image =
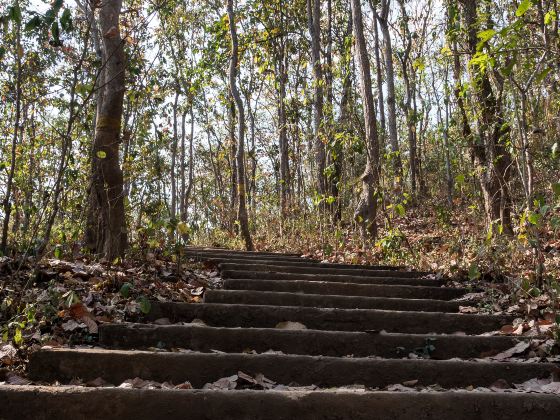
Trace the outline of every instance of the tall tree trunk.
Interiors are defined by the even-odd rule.
[[[398,0],[401,11],[401,19],[402,17],[401,27],[403,32],[402,36],[404,45],[404,50],[401,55],[402,75],[405,86],[406,96],[403,106],[403,110],[406,116],[407,129],[408,133],[409,153],[409,163],[411,190],[414,195],[417,191],[418,171],[417,141],[416,136],[417,115],[416,110],[415,85],[413,81],[414,77],[414,71],[412,68],[410,54],[412,46],[412,36],[409,29],[408,24],[409,19],[406,10],[404,0]]]
[[[365,126],[367,153],[366,167],[362,176],[362,192],[359,204],[354,216],[361,225],[364,237],[375,238],[377,234],[376,214],[377,210],[377,191],[379,187],[379,147],[374,99],[372,92],[370,65],[366,41],[364,35],[361,4],[360,0],[351,0],[351,4],[356,54],[361,77],[361,83],[360,90],[363,102]]]
[[[289,207],[290,185],[289,156],[289,151],[287,131],[286,103],[287,66],[286,47],[284,38],[282,38],[279,53],[277,58],[278,68],[278,77],[279,95],[278,112],[280,163],[280,195],[281,211],[283,219],[287,216]]]
[[[511,175],[511,156],[505,145],[508,132],[505,128],[501,104],[501,97],[495,96],[487,71],[482,71],[470,64],[471,82],[473,89],[473,100],[478,120],[478,137],[471,140],[473,155],[484,199],[487,223],[490,227],[494,222],[499,221],[505,232],[511,233],[512,229],[511,220],[511,202],[508,183]],[[477,34],[482,30],[477,8],[478,0],[458,0],[462,6],[462,14],[467,36],[466,48],[471,58],[479,51]]]
[[[400,155],[398,140],[397,124],[396,105],[395,79],[394,70],[393,54],[391,36],[389,30],[388,18],[390,6],[390,0],[381,0],[382,9],[380,13],[376,14],[383,35],[385,46],[385,66],[386,74],[387,96],[388,120],[390,147],[393,154],[392,158],[395,175],[397,179],[397,185],[402,186],[402,159]]]
[[[89,196],[88,224],[86,230],[86,243],[94,253],[111,260],[123,256],[127,246],[127,237],[124,202],[123,175],[119,161],[119,150],[121,123],[123,112],[123,104],[125,89],[125,57],[123,45],[119,30],[119,17],[123,0],[106,0],[101,4],[99,12],[99,21],[102,37],[102,68],[100,75],[95,134],[93,148],[91,181]]]
[[[21,26],[21,22],[15,22],[16,30],[16,38],[14,48],[14,54],[16,58],[16,69],[15,82],[16,86],[15,99],[15,114],[10,156],[10,167],[6,184],[6,190],[3,202],[3,207],[4,217],[2,229],[2,234],[0,244],[0,252],[4,255],[7,253],[10,218],[12,210],[12,199],[13,181],[15,173],[16,159],[16,153],[22,106],[22,67]]]
[[[171,210],[170,215],[172,219],[175,219],[177,214],[177,201],[178,203],[177,194],[177,185],[176,166],[178,146],[178,110],[179,90],[179,86],[177,82],[175,96],[173,106],[173,136],[171,148],[171,166],[170,170],[171,186]]]
[[[340,46],[342,53],[342,60],[341,64],[342,74],[342,93],[340,103],[340,108],[338,125],[341,132],[347,134],[350,130],[351,108],[352,78],[351,53],[352,46],[347,44],[347,40],[353,36],[352,14],[350,10],[346,31]],[[334,172],[331,184],[331,193],[335,200],[335,208],[333,214],[335,220],[342,220],[342,198],[340,195],[340,184],[343,175],[344,135],[341,139],[333,138],[333,153],[336,155],[333,159]]]
[[[229,152],[229,158],[231,174],[230,179],[230,218],[229,222],[231,228],[235,229],[235,220],[236,218],[235,211],[238,201],[237,183],[238,185],[236,154],[237,148],[235,136],[235,120],[236,116],[234,100],[230,91],[229,99],[228,110]]]
[[[324,111],[323,85],[324,83],[321,63],[320,32],[320,25],[321,13],[320,8],[321,4],[321,0],[307,0],[308,26],[311,39],[311,55],[313,72],[314,90],[313,112],[314,130],[314,142],[313,144],[315,156],[316,170],[316,186],[319,194],[325,195],[327,191],[327,182],[325,174],[326,164],[326,155],[324,139],[324,121],[323,123]]]
[[[386,128],[385,109],[383,87],[383,83],[382,66],[380,54],[380,47],[378,25],[378,21],[377,10],[372,0],[370,0],[370,4],[374,14],[373,23],[375,61],[376,71],[377,84],[378,88],[378,103],[379,117],[383,139],[386,134]]]
[[[237,216],[240,227],[241,234],[244,240],[246,249],[253,250],[253,245],[250,233],[248,217],[246,205],[245,180],[245,162],[244,149],[245,143],[244,139],[245,129],[245,115],[243,102],[237,87],[237,70],[239,58],[237,33],[236,28],[235,15],[233,7],[233,0],[228,0],[227,5],[227,11],[228,15],[232,49],[232,53],[229,70],[229,79],[230,89],[236,105],[238,120],[238,128],[237,151],[236,156],[237,172],[238,209]]]

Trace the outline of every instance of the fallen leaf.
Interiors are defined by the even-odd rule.
[[[512,357],[515,355],[525,352],[531,345],[531,341],[521,341],[513,347],[490,358],[501,361]]]
[[[15,347],[10,344],[6,344],[1,346],[0,347],[0,362],[8,366],[14,364],[16,360],[17,350]]]

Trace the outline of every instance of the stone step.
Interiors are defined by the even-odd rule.
[[[273,254],[256,254],[233,252],[218,252],[206,251],[202,252],[198,251],[185,251],[184,254],[186,257],[195,259],[201,261],[207,261],[216,260],[212,262],[218,263],[227,262],[232,259],[239,260],[246,262],[266,260],[278,263],[291,262],[308,261],[308,259],[295,255]]]
[[[128,379],[138,377],[159,382],[167,381],[177,384],[188,380],[196,389],[221,378],[233,375],[240,371],[250,375],[262,374],[267,378],[279,384],[315,385],[324,388],[357,384],[372,388],[381,387],[418,379],[418,385],[438,384],[443,387],[489,386],[499,379],[512,383],[521,383],[532,378],[549,377],[555,368],[555,364],[543,363],[443,361],[425,360],[390,360],[367,358],[348,358],[271,354],[229,354],[140,352],[92,349],[82,350],[62,349],[35,352],[30,359],[30,378],[37,381],[59,381],[65,384],[76,377],[86,381],[100,377],[113,384],[117,385]]]
[[[245,290],[225,290],[215,289],[205,291],[204,301],[208,303],[218,303],[283,306],[300,306],[324,308],[367,309],[377,309],[401,311],[447,312],[458,312],[461,303],[441,300],[388,298],[378,297],[334,295],[310,294]]]
[[[435,279],[425,278],[395,277],[359,276],[342,275],[320,274],[304,274],[270,271],[251,271],[229,270],[221,270],[221,277],[225,279],[244,279],[267,280],[296,280],[317,281],[339,283],[372,284],[384,284],[441,287],[444,281]],[[391,274],[397,272],[387,272]]]
[[[383,310],[363,309],[310,308],[306,307],[251,305],[206,303],[165,303],[153,302],[147,319],[169,318],[173,322],[190,322],[195,319],[200,319],[210,326],[223,327],[235,327],[274,328],[281,322],[289,321],[302,323],[309,329],[340,331],[369,331],[369,330],[417,334],[462,332],[466,334],[478,334],[499,329],[512,321],[512,317],[502,316],[426,312],[387,311]]]
[[[156,347],[164,349],[181,348],[202,352],[210,352],[214,350],[231,353],[240,353],[250,351],[262,353],[272,350],[288,354],[367,357],[372,356],[387,358],[401,358],[413,353],[420,356],[434,359],[469,358],[478,358],[499,353],[515,346],[519,341],[513,337],[491,336],[425,335],[308,330],[295,330],[248,328],[218,328],[195,325],[106,324],[100,327],[100,344],[105,347],[127,349],[144,349]]]
[[[556,395],[459,391],[455,392],[358,392],[349,390],[301,391],[261,391],[241,390],[237,391],[165,390],[106,388],[14,386],[0,385],[0,418],[8,420],[35,419],[80,419],[97,420],[120,419],[150,420],[161,418],[168,420],[200,419],[213,420],[262,420],[264,412],[269,420],[317,419],[358,420],[384,419],[417,420],[449,419],[458,420],[489,419],[496,420],[522,419],[527,420],[557,419],[560,412],[560,399]]]
[[[418,278],[427,277],[430,273],[424,272],[375,269],[360,269],[356,268],[350,269],[345,268],[304,266],[288,266],[276,264],[231,263],[227,262],[219,264],[222,272],[249,272],[256,273],[260,272],[271,273],[271,272],[310,275],[316,275],[322,277],[348,276],[355,277],[376,277],[397,278],[418,279],[417,282],[422,281]],[[432,279],[428,279],[433,283],[439,280]]]
[[[375,297],[387,297],[409,299],[421,299],[450,300],[463,296],[469,289],[427,286],[418,286],[387,284],[369,284],[347,283],[301,280],[270,280],[248,279],[225,279],[223,283],[223,288],[233,290],[245,290],[268,291],[336,295],[366,296]]]
[[[351,270],[384,270],[400,272],[408,272],[404,267],[384,265],[370,265],[331,263],[325,263],[315,260],[304,258],[283,260],[275,259],[268,259],[265,257],[257,257],[250,259],[233,256],[226,258],[214,256],[205,257],[198,256],[199,259],[218,264],[224,264],[259,265],[272,265],[286,268],[291,267],[331,268],[339,268]],[[413,271],[419,276],[429,275],[434,273],[428,272]]]
[[[187,253],[194,253],[203,254],[205,253],[223,255],[230,255],[253,256],[262,256],[285,257],[296,257],[301,258],[301,253],[284,253],[264,251],[257,251],[235,250],[223,248],[196,247],[190,246],[183,249]]]

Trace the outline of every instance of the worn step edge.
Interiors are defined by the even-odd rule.
[[[295,257],[302,258],[300,253],[286,253],[263,251],[256,251],[236,250],[223,248],[201,247],[193,247],[189,246],[184,248],[184,252],[189,253],[213,253],[227,255],[237,255],[260,256],[281,256]]]
[[[225,290],[215,289],[205,291],[204,301],[208,303],[250,304],[263,305],[317,307],[322,308],[363,309],[376,309],[406,311],[447,312],[453,313],[458,311],[461,303],[441,300],[389,298],[381,297],[310,294],[297,293],[243,290]]]
[[[421,360],[390,360],[366,358],[336,358],[330,357],[270,354],[242,354],[172,353],[91,349],[85,350],[42,350],[31,355],[29,370],[30,378],[37,381],[57,381],[65,382],[78,378],[87,381],[100,377],[114,385],[135,377],[160,382],[167,381],[177,383],[188,381],[196,388],[242,371],[250,375],[262,374],[269,379],[283,385],[293,383],[323,387],[343,386],[357,384],[375,388],[417,379],[419,385],[438,384],[443,387],[489,386],[500,378],[510,383],[520,383],[533,378],[549,377],[555,366],[551,364],[537,363],[445,361]]]
[[[324,273],[310,274],[305,274],[277,271],[222,270],[221,277],[227,279],[246,279],[269,280],[298,280],[317,281],[339,283],[351,283],[371,285],[396,285],[425,286],[440,287],[445,283],[442,280],[429,278],[405,277],[397,277],[396,275],[384,277],[382,276],[344,275]],[[387,272],[391,274],[396,272]]]
[[[228,263],[226,262],[219,265],[223,274],[231,272],[235,274],[238,272],[265,273],[268,275],[272,273],[287,273],[293,275],[297,274],[302,275],[310,275],[330,277],[339,276],[374,278],[380,277],[398,279],[409,279],[410,282],[416,279],[417,282],[426,281],[433,283],[442,281],[434,279],[422,279],[430,274],[423,272],[373,269],[348,269],[329,267],[309,267],[287,266],[272,264],[258,264]]]
[[[191,303],[153,302],[147,318],[153,320],[160,318],[168,318],[173,322],[190,322],[195,319],[203,320],[208,326],[274,328],[279,322],[290,321],[302,323],[311,329],[349,331],[384,330],[388,332],[417,333],[447,333],[462,332],[468,334],[478,334],[499,329],[512,321],[512,317],[500,315],[483,315],[425,312],[397,311],[366,309],[311,308],[307,307],[252,305],[205,303]]]
[[[336,295],[346,295],[380,297],[408,298],[419,299],[450,300],[460,297],[467,293],[468,289],[444,287],[400,285],[390,284],[375,284],[341,283],[325,281],[295,280],[234,279],[228,278],[223,281],[223,289],[240,290],[270,291]]]
[[[399,358],[406,357],[411,353],[428,354],[432,359],[475,358],[494,355],[515,346],[519,341],[512,337],[490,336],[433,335],[373,333],[311,330],[294,330],[250,328],[220,328],[195,325],[104,324],[99,329],[99,343],[108,348],[134,349],[159,348],[181,348],[204,352],[210,352],[214,350],[231,353],[240,353],[250,351],[261,353],[271,350],[291,354],[332,356],[337,357],[352,355],[356,357],[376,356],[386,358]]]
[[[184,255],[189,258],[195,259],[201,261],[209,261],[213,260],[218,263],[225,262],[235,259],[247,262],[266,260],[271,261],[276,263],[306,261],[310,261],[307,259],[299,256],[281,255],[259,255],[237,254],[214,253],[206,252],[185,252]]]
[[[238,258],[234,256],[228,258],[224,258],[209,256],[204,260],[218,265],[228,263],[246,265],[250,265],[254,264],[261,265],[272,265],[286,268],[293,267],[306,267],[330,269],[335,268],[363,270],[384,270],[400,272],[409,272],[405,267],[384,265],[363,265],[355,264],[333,263],[325,263],[315,260],[305,258],[285,260],[271,259],[266,259],[266,257],[249,259]],[[431,272],[423,272],[411,270],[410,272],[416,273],[416,275],[421,276],[432,274]]]
[[[538,420],[558,418],[560,411],[560,398],[554,395],[513,393],[467,392],[449,392],[419,393],[328,391],[226,391],[180,390],[145,390],[114,388],[50,387],[0,385],[0,418],[8,420],[33,419],[37,420],[56,419],[83,419],[94,420],[121,419],[152,420],[158,418],[169,420],[199,419],[214,420],[262,420],[264,412],[268,420],[317,419],[334,420],[370,420],[374,418],[393,420],[425,420],[442,419],[465,420],[479,419],[508,420],[516,418],[526,420]]]

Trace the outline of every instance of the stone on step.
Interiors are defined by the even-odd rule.
[[[110,348],[133,349],[146,349],[152,347],[167,348],[183,348],[203,352],[215,350],[230,353],[240,353],[248,351],[263,353],[269,350],[278,351],[288,354],[367,357],[372,356],[387,358],[403,358],[412,353],[421,357],[429,357],[433,359],[468,358],[479,358],[484,355],[493,355],[511,348],[517,344],[518,340],[512,337],[490,336],[432,335],[329,331],[303,329],[299,330],[247,328],[218,328],[195,325],[157,325],[135,324],[105,324],[100,327],[100,345]]]
[[[475,386],[489,387],[500,378],[510,384],[519,383],[535,378],[548,377],[555,368],[553,364],[547,363],[531,364],[515,362],[488,362],[409,360],[390,360],[367,358],[342,358],[272,354],[211,354],[201,353],[121,351],[92,349],[88,350],[61,349],[35,352],[30,361],[30,378],[39,381],[59,381],[64,383],[76,378],[88,381],[100,377],[112,384],[117,385],[128,379],[138,377],[159,382],[183,383],[188,380],[195,389],[224,377],[229,377],[240,371],[250,375],[262,374],[267,378],[279,384],[315,385],[324,388],[357,384],[372,388],[381,387],[413,380],[419,385],[438,384],[445,388]]]
[[[221,270],[221,277],[225,279],[244,279],[267,280],[280,280],[284,281],[291,280],[321,281],[325,282],[342,283],[369,284],[384,284],[439,287],[443,285],[443,280],[427,278],[395,277],[367,276],[340,275],[319,273],[315,274],[304,274],[284,272],[268,271],[249,271],[227,270]],[[389,273],[398,273],[396,272],[386,272]]]
[[[478,392],[373,392],[357,392],[349,390],[331,391],[250,391],[144,390],[115,388],[44,387],[26,386],[17,387],[2,385],[0,389],[0,418],[8,420],[33,419],[78,419],[99,420],[120,419],[151,420],[161,418],[168,420],[200,419],[213,420],[262,420],[264,412],[269,420],[317,419],[358,420],[384,419],[417,420],[447,419],[460,420],[484,419],[501,420],[521,419],[526,420],[538,420],[558,418],[560,411],[560,399],[556,395]]]
[[[287,280],[233,279],[225,279],[223,283],[223,288],[233,290],[245,290],[268,291],[336,295],[344,295],[417,299],[451,300],[463,296],[469,289],[428,286],[416,286],[392,284],[375,284],[341,283],[329,281]]]
[[[424,312],[413,312],[364,309],[343,309],[253,305],[205,303],[201,304],[191,303],[165,303],[153,302],[148,318],[154,320],[160,318],[168,318],[173,322],[190,322],[195,319],[200,319],[210,326],[235,327],[273,328],[280,322],[289,321],[300,322],[310,329],[341,331],[368,331],[368,330],[409,333],[449,333],[462,332],[466,334],[478,334],[499,329],[512,321],[512,317],[483,315]]]
[[[215,289],[205,291],[204,301],[208,303],[218,303],[286,306],[300,306],[326,308],[365,309],[377,309],[403,311],[446,312],[458,312],[461,303],[441,300],[388,298],[380,297],[334,295],[276,292],[245,290],[225,290]]]

